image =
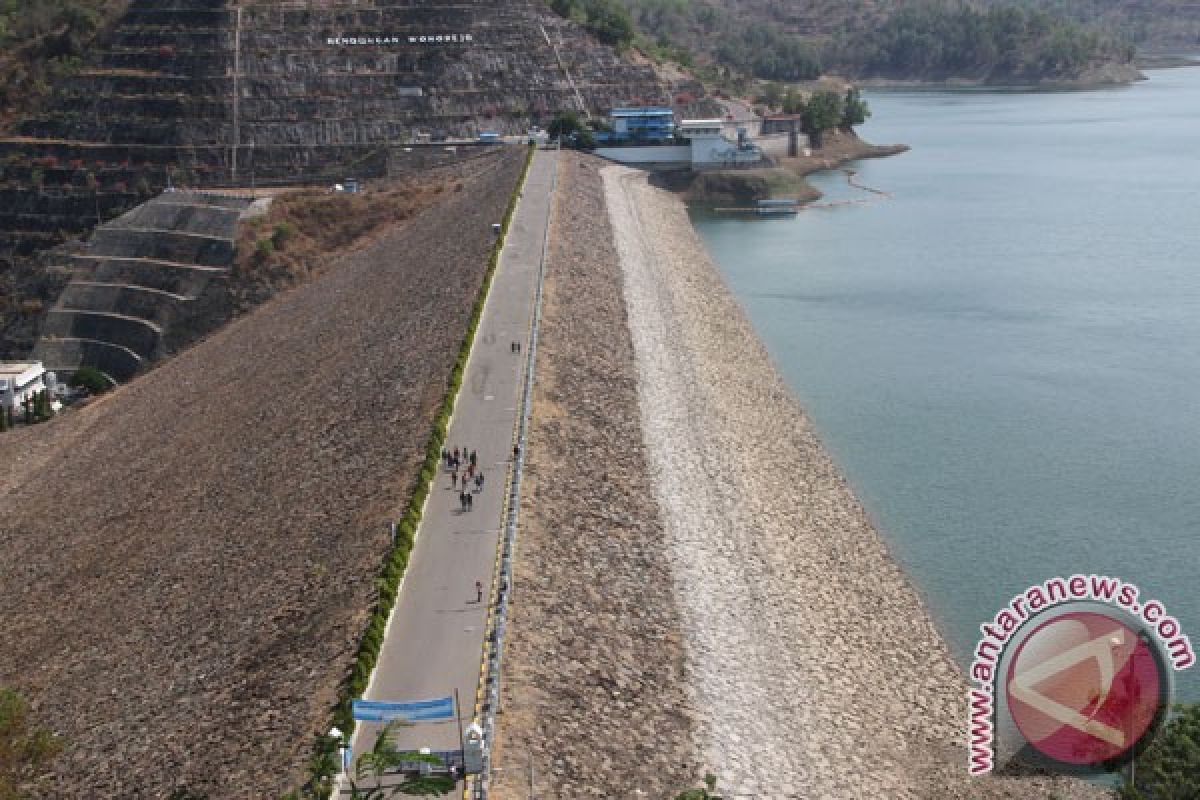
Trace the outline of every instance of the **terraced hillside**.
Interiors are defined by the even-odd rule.
[[[274,183],[325,183],[347,177],[379,177],[401,159],[389,158],[389,148],[420,131],[472,137],[482,129],[523,132],[532,120],[545,121],[558,110],[584,107],[597,113],[617,104],[666,100],[652,69],[631,66],[571,22],[559,18],[535,0],[316,0],[231,3],[227,0],[130,0],[127,11],[93,46],[83,68],[57,86],[40,110],[21,119],[0,140],[0,352],[16,357],[25,354],[6,331],[27,338],[38,314],[55,303],[53,282],[26,258],[124,213],[169,185],[196,187]]]
[[[487,0],[356,0],[249,3],[239,10],[226,0],[132,0],[126,13],[98,43],[84,68],[57,87],[43,110],[20,120],[0,143],[0,254],[31,252],[108,219],[174,181],[181,186],[324,179],[360,165],[388,142],[405,141],[416,129],[470,136],[487,127],[523,132],[530,120],[582,104],[595,112],[623,102],[663,100],[654,72],[625,63],[611,50],[532,0],[498,3]]]
[[[207,328],[196,312],[198,302],[215,278],[223,284],[232,263],[238,218],[251,199],[189,192],[166,193],[97,229],[81,252],[62,252],[62,269],[72,276],[55,306],[49,310],[32,356],[59,373],[70,373],[84,363],[106,372],[115,382],[126,382],[143,368],[168,352],[171,342],[183,338],[179,329]]]

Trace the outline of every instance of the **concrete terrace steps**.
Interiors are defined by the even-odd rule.
[[[123,255],[204,266],[226,266],[233,260],[233,238],[158,229],[109,227],[105,226],[96,230],[90,242],[89,253],[100,256]]]
[[[73,288],[80,289],[125,291],[139,293],[147,293],[176,301],[185,302],[194,300],[195,296],[178,294],[160,289],[125,283],[116,283],[93,281],[77,280],[68,285],[68,290]],[[64,303],[70,303],[68,298]]]
[[[180,263],[139,257],[99,256],[84,254],[71,254],[66,268],[75,276],[74,281],[127,285],[195,299],[213,280],[221,278],[229,272],[229,267],[218,267]]]
[[[62,375],[73,372],[82,365],[92,366],[109,376],[116,383],[125,382],[131,379],[143,368],[145,361],[141,356],[127,348],[105,341],[75,337],[44,338],[38,342],[34,352],[36,358],[44,363],[47,369]]]
[[[61,263],[73,277],[46,316],[42,337],[34,347],[34,356],[66,372],[87,364],[124,383],[205,325],[194,317],[198,299],[208,296],[214,280],[223,280],[231,268],[238,219],[253,198],[195,192],[166,192],[97,229],[82,251],[63,253]]]

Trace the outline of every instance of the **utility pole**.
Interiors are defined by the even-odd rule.
[[[233,116],[231,158],[231,183],[237,184],[237,160],[240,131],[239,107],[240,99],[240,38],[242,22],[242,7],[239,3],[235,10],[235,31],[232,110]]]

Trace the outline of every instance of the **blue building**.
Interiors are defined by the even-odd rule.
[[[618,140],[628,140],[646,142],[664,142],[672,140],[675,134],[675,122],[674,113],[670,107],[628,107],[630,108],[613,108],[609,115],[613,130],[612,138]]]

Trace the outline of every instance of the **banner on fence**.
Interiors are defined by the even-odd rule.
[[[455,715],[452,695],[423,701],[401,702],[354,700],[352,706],[353,718],[358,721],[387,721],[402,720],[412,722],[453,720]]]

